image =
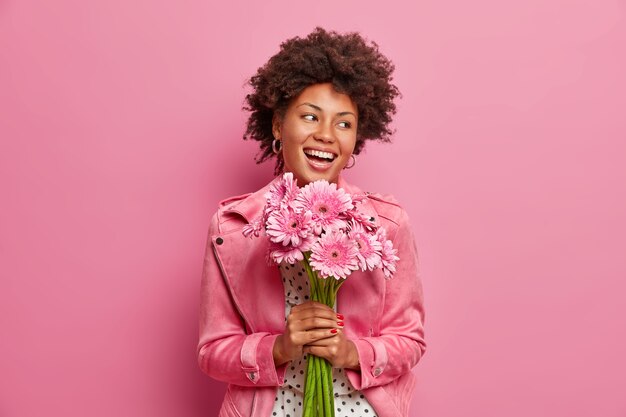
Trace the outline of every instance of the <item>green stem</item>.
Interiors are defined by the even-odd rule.
[[[330,392],[329,396],[330,400],[330,412],[329,416],[334,417],[335,413],[334,395],[333,376],[332,371],[333,371],[332,367],[330,363],[326,362],[328,371],[327,374],[326,382],[330,388]]]
[[[303,405],[304,408],[303,417],[318,417],[316,397],[319,395],[316,384],[317,374],[315,367],[315,355],[307,354],[307,373],[305,383]],[[308,257],[305,253],[305,259],[303,263],[309,279],[309,287],[311,300],[317,300],[318,296],[318,286],[315,278],[316,278],[308,263]]]
[[[316,405],[318,412],[318,414],[324,417],[328,417],[325,415],[323,406],[326,399],[327,400],[323,388],[323,381],[321,377],[322,373],[321,368],[321,362],[323,359],[316,356],[311,356],[315,363],[316,381]]]
[[[314,364],[312,360],[313,356],[308,354],[307,359],[307,372],[304,390],[303,409],[303,417],[314,417],[318,414],[314,410],[315,404],[314,400],[316,392],[315,379]]]
[[[321,373],[322,385],[324,392],[324,417],[334,417],[334,397],[332,381],[332,368],[329,362],[325,360],[320,358],[321,366]]]
[[[304,410],[303,417],[334,417],[334,412],[335,408],[332,375],[332,366],[329,362],[322,358],[309,354],[307,357],[308,362],[307,367],[307,375],[305,385]],[[344,283],[345,279],[338,280],[333,277],[329,277],[325,279],[319,278],[317,273],[313,271],[309,264],[310,254],[304,253],[305,258],[303,264],[309,278],[311,300],[320,302],[334,309],[338,288]]]

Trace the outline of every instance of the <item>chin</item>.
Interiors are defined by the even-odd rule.
[[[336,183],[337,181],[338,176],[329,175],[325,174],[313,174],[311,175],[307,175],[300,178],[298,178],[298,184],[299,186],[303,186],[311,182],[317,181],[320,180],[325,180],[331,183]]]

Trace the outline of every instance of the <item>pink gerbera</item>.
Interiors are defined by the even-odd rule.
[[[283,210],[275,210],[269,214],[266,224],[266,232],[272,242],[281,243],[285,246],[290,245],[298,248],[310,232],[312,215],[310,211],[298,212],[288,208]]]
[[[350,227],[351,231],[349,233],[350,238],[356,245],[358,251],[357,256],[360,269],[364,271],[367,269],[371,271],[380,266],[381,262],[381,252],[383,247],[382,243],[378,241],[375,234],[367,232],[361,224],[356,222],[350,222]]]
[[[291,246],[284,246],[278,243],[270,243],[270,250],[269,255],[270,259],[277,264],[279,264],[284,261],[288,263],[293,264],[304,259],[303,252],[298,248]]]
[[[303,188],[296,199],[296,205],[304,210],[308,210],[312,212],[313,228],[316,235],[320,235],[323,231],[327,231],[332,229],[345,227],[346,223],[340,216],[353,207],[351,197],[342,189],[338,189],[335,183],[331,184],[324,180],[320,180],[308,184]]]
[[[353,209],[346,212],[345,214],[348,221],[349,226],[356,223],[360,224],[365,230],[372,232],[378,228],[374,222],[374,218],[356,209]]]
[[[400,259],[397,255],[397,249],[393,249],[393,245],[391,240],[386,239],[386,233],[385,229],[378,229],[376,236],[378,240],[382,245],[381,258],[381,267],[386,278],[391,278],[396,271],[396,262]]]
[[[351,197],[354,204],[357,205],[362,203],[368,199],[366,198],[368,198],[366,194],[353,194]]]
[[[313,245],[311,249],[310,264],[312,268],[318,271],[323,278],[327,278],[331,276],[335,277],[336,279],[345,278],[353,271],[358,269],[358,260],[357,258],[358,250],[355,244],[343,233],[335,231],[331,231],[321,236]]]
[[[293,173],[287,171],[280,180],[277,180],[272,183],[269,190],[265,195],[267,203],[266,207],[266,211],[281,209],[283,209],[293,204],[299,192],[299,188],[297,186],[297,181],[293,177]]]
[[[262,219],[259,219],[255,220],[251,223],[247,224],[243,227],[242,232],[245,237],[249,237],[253,236],[258,237],[260,233],[263,229],[263,223]]]

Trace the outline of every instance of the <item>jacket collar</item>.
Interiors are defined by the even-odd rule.
[[[265,194],[268,192],[272,184],[281,180],[282,179],[282,175],[276,177],[268,184],[259,190],[249,195],[243,199],[225,208],[225,212],[235,213],[240,215],[249,223],[261,218],[263,208],[266,202]],[[362,190],[356,186],[345,181],[345,179],[340,175],[337,182],[338,188],[342,188],[348,193],[352,195],[360,195],[364,194]]]
[[[278,181],[282,177],[276,177],[268,184],[259,190],[250,194],[246,197],[224,208],[224,213],[235,213],[240,215],[249,223],[261,218],[263,208],[266,202],[265,194],[268,192],[272,184]]]

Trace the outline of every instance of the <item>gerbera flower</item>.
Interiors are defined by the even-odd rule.
[[[381,262],[381,252],[383,247],[382,243],[378,241],[375,234],[367,232],[361,224],[356,222],[349,222],[350,228],[349,237],[356,245],[358,251],[357,256],[360,269],[364,271],[368,269],[371,271],[380,266]]]
[[[351,194],[352,201],[355,206],[367,200],[367,195],[365,194],[353,194],[352,196]]]
[[[279,264],[284,261],[288,263],[293,264],[304,259],[303,252],[299,249],[292,246],[285,246],[281,244],[275,243],[270,243],[270,259],[277,264]]]
[[[381,260],[381,267],[386,278],[391,278],[396,271],[396,261],[400,260],[397,254],[397,249],[394,249],[391,240],[386,239],[386,233],[385,229],[380,228],[382,229],[378,229],[376,236],[378,241],[382,243]]]
[[[312,268],[318,271],[323,278],[327,278],[331,276],[337,279],[342,278],[346,278],[353,271],[358,269],[358,260],[357,258],[358,250],[355,244],[344,233],[332,231],[321,236],[313,245],[311,249],[310,264]]]
[[[308,184],[302,189],[296,199],[296,207],[311,211],[312,212],[313,228],[315,234],[319,235],[324,231],[328,231],[335,228],[345,228],[346,223],[340,216],[353,207],[351,197],[342,189],[337,189],[336,183],[331,184],[324,180],[319,180]]]
[[[372,232],[376,230],[377,228],[376,224],[373,222],[373,218],[369,216],[362,212],[355,209],[353,209],[346,212],[345,215],[348,220],[349,229],[353,223],[357,223],[361,225],[365,229]]]
[[[281,243],[285,246],[290,245],[295,247],[299,247],[302,241],[310,232],[312,215],[310,211],[301,212],[297,212],[289,208],[282,210],[275,210],[269,214],[266,224],[266,232],[272,242]]]
[[[263,229],[263,223],[262,219],[258,219],[251,222],[253,223],[247,224],[243,227],[242,232],[245,237],[251,237],[252,235],[258,238],[260,233]]]
[[[266,207],[266,212],[279,209],[284,209],[293,204],[299,192],[299,188],[297,186],[297,181],[293,177],[293,173],[287,171],[281,179],[272,183],[269,190],[265,195],[267,204]]]

